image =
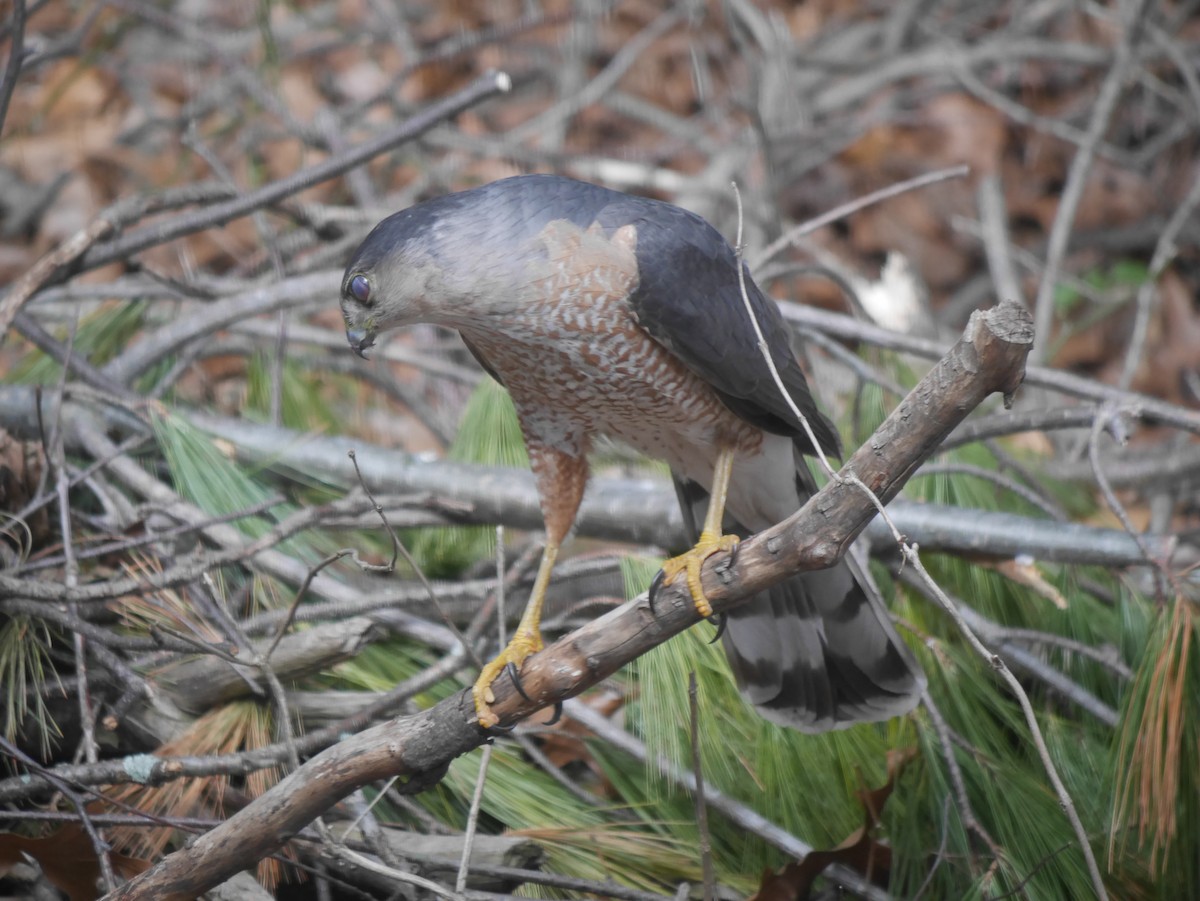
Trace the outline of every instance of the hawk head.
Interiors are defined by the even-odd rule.
[[[355,353],[363,358],[380,332],[400,326],[421,322],[439,322],[438,308],[444,305],[446,292],[443,275],[443,266],[430,251],[431,242],[440,231],[436,215],[422,205],[391,215],[375,227],[354,253],[343,276],[340,301],[348,342]]]
[[[478,189],[428,200],[386,218],[371,231],[350,259],[341,286],[341,307],[350,347],[362,357],[380,331],[421,322],[458,328],[469,327],[503,312],[518,297],[532,252],[528,246],[528,221],[516,191],[484,194]]]

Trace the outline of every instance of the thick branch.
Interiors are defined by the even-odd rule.
[[[320,625],[285,636],[270,658],[271,669],[279,678],[294,679],[331,667],[344,660],[352,658],[382,630],[374,620],[368,617],[354,617]],[[247,659],[244,666],[238,667],[217,656],[199,656],[173,666],[161,678],[160,688],[168,694],[180,709],[197,715],[226,700],[244,696],[249,690],[247,680],[258,682],[258,660]],[[271,643],[263,642],[256,654]]]
[[[452,759],[486,742],[488,735],[477,723],[469,692],[461,692],[423,713],[380,724],[327,749],[229,820],[167,858],[108,897],[115,899],[189,899],[263,858],[352,790],[371,782],[396,776],[407,777],[409,790],[419,790],[437,781]],[[986,313],[974,313],[962,340],[930,372],[841,471],[859,478],[886,502],[961,419],[993,390],[1010,395],[1020,383],[1033,335],[1028,314],[1015,303],[1006,303]],[[525,700],[506,679],[495,684],[496,701],[492,707],[505,725],[513,724],[549,703],[577,695],[640,655],[699,621],[685,587],[664,587],[652,612],[644,596],[582,627],[529,660],[521,673],[525,691],[537,701]],[[875,514],[874,501],[859,488],[841,479],[830,482],[788,521],[744,542],[734,565],[723,559],[704,567],[704,588],[716,612],[725,611],[796,572],[832,565]]]
[[[456,518],[463,523],[501,523],[510,528],[540,530],[542,521],[536,488],[529,470],[471,465],[442,460],[433,461],[339,436],[304,436],[290,429],[191,412],[187,418],[195,425],[233,445],[239,456],[249,462],[314,475],[351,488],[357,479],[346,452],[355,450],[365,485],[381,494],[427,494],[462,506]],[[925,550],[1007,557],[1025,554],[1046,562],[1126,566],[1144,563],[1145,554],[1124,530],[1044,520],[1020,514],[895,499],[887,509],[897,527]],[[674,549],[686,547],[687,539],[674,490],[663,479],[607,477],[591,479],[576,524],[576,535]],[[1156,559],[1171,559],[1179,542],[1172,536],[1146,535]],[[885,543],[891,535],[885,525],[874,520],[867,529],[871,542]],[[1178,472],[1173,459],[1157,462],[1158,468]],[[5,390],[0,389],[0,422],[5,417]],[[971,424],[954,429],[952,442]],[[1002,413],[975,422],[1007,419]],[[1089,425],[1095,412],[1083,411]]]

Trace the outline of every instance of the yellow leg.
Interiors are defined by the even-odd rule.
[[[473,688],[475,706],[480,725],[487,729],[499,723],[499,717],[493,713],[489,705],[496,700],[490,686],[510,663],[519,669],[526,658],[545,647],[540,631],[540,621],[546,592],[559,548],[558,543],[548,542],[542,557],[530,598],[513,638],[499,656],[484,666],[478,679]]]
[[[703,528],[696,545],[684,554],[667,560],[663,566],[664,584],[670,584],[680,572],[686,572],[688,587],[698,612],[705,617],[711,616],[713,611],[703,591],[700,574],[703,562],[710,556],[722,551],[731,552],[740,541],[736,535],[723,535],[721,529],[734,460],[733,452],[725,449],[719,453],[715,466],[709,505]]]

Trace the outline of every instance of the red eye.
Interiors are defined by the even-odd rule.
[[[349,281],[349,292],[360,303],[367,304],[370,299],[370,284],[367,278],[362,275],[356,275]]]

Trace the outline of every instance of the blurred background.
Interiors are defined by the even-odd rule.
[[[1193,651],[1200,416],[1200,19],[1197,2],[950,2],[553,0],[520,2],[8,0],[0,5],[0,382],[0,889],[93,897],[244,804],[348,728],[436,703],[473,682],[461,637],[484,659],[496,644],[498,611],[515,621],[538,558],[540,517],[511,406],[452,334],[423,326],[388,336],[368,362],[348,353],[337,303],[342,264],[376,221],[419,200],[523,172],[554,172],[673,202],[702,214],[742,248],[761,286],[781,302],[820,398],[853,450],[961,332],[970,314],[1006,298],[1028,306],[1038,329],[1028,380],[1011,411],[990,400],[912,480],[895,515],[984,644],[1018,674],[1100,869],[1092,874],[1013,696],[875,532],[876,578],[930,677],[929,701],[907,719],[815,738],[775,729],[744,707],[702,625],[570,704],[560,725],[525,724],[489,751],[459,758],[438,786],[414,797],[375,785],[329,814],[378,860],[453,886],[468,820],[483,834],[464,892],[645,899],[702,893],[702,846],[710,846],[717,897],[856,897],[1089,898],[1098,874],[1114,898],[1184,898],[1200,893],[1200,666]],[[683,533],[665,470],[608,445],[550,603],[554,635],[640,593]],[[284,898],[393,897],[421,892],[329,861],[315,840],[294,843],[240,891]],[[198,761],[167,785],[140,787],[105,762],[144,752]],[[711,794],[708,823],[700,826],[685,778],[699,764]],[[98,833],[44,771],[70,779]],[[391,575],[355,566],[392,560],[394,533],[407,549]],[[281,635],[269,671],[243,664]],[[688,679],[696,674],[699,704],[689,713]]]

